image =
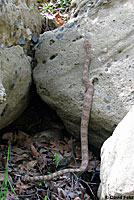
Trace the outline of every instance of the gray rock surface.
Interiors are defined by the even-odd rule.
[[[7,1],[0,0],[0,130],[15,120],[23,112],[27,105],[29,100],[29,89],[31,82],[31,72],[30,59],[25,54],[29,48],[30,41],[33,39],[33,43],[37,40],[41,30],[41,17],[37,8],[36,0],[23,0],[25,1],[17,0],[5,0]],[[18,45],[23,47],[16,46]]]
[[[37,0],[23,0],[25,1],[17,0],[5,0],[7,1],[0,0],[0,45],[1,47],[6,46],[10,46],[18,44],[21,45],[25,46],[25,49],[28,45],[30,40],[31,40],[32,36],[39,36],[41,29],[41,17],[37,8],[36,1]]]
[[[18,46],[8,48],[4,48],[0,50],[0,80],[1,84],[0,85],[0,98],[1,102],[0,107],[0,129],[4,128],[6,126],[12,122],[23,112],[26,107],[28,103],[29,95],[29,89],[31,82],[31,71],[30,62],[29,58],[25,55],[22,47]]]
[[[96,8],[100,6],[112,3],[114,3],[112,2],[116,0],[72,0],[71,3],[70,11],[71,15],[71,18],[83,15],[86,11],[87,12],[88,9],[90,9],[90,12],[92,8]]]
[[[134,39],[134,28],[133,24],[134,20],[134,3],[130,0],[118,1],[114,0],[107,4],[94,8],[94,7],[87,9],[84,15],[68,23],[62,27],[53,31],[43,34],[40,39],[40,45],[36,53],[38,64],[34,71],[34,80],[36,84],[37,90],[42,99],[54,109],[63,121],[65,126],[70,133],[76,136],[79,136],[80,126],[80,119],[84,96],[85,92],[85,88],[82,82],[82,74],[86,56],[83,46],[83,42],[85,38],[89,40],[91,44],[91,61],[89,79],[96,78],[96,81],[94,85],[95,90],[94,92],[92,109],[91,113],[89,141],[98,148],[102,143],[111,133],[119,122],[126,114],[133,104],[134,100],[134,61],[133,57]]]
[[[119,124],[115,130],[112,136],[106,140],[102,147],[101,152],[101,164],[100,173],[101,183],[98,192],[98,196],[100,200],[109,199],[121,199],[121,195],[123,200],[124,199],[129,199],[129,200],[134,198],[134,148],[133,144],[134,138],[134,105],[129,112]]]

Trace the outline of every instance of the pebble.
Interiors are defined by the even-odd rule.
[[[64,35],[65,34],[60,34],[56,35],[57,40],[58,39],[61,39]]]
[[[77,61],[73,64],[75,65],[79,65],[79,62]]]
[[[20,37],[19,42],[19,44],[24,45],[25,43],[25,41],[23,37]]]
[[[65,25],[67,26],[65,27],[70,28],[74,26],[74,22],[72,22]]]
[[[37,43],[39,38],[36,36],[32,36],[32,41],[35,43]]]
[[[110,110],[110,106],[108,104],[106,107],[107,110]]]
[[[106,96],[104,99],[105,104],[106,103],[110,103],[111,99],[111,97],[110,96]]]

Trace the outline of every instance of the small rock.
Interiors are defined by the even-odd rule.
[[[73,27],[75,23],[73,22],[69,23],[68,24],[67,22],[66,27],[69,28]]]
[[[57,40],[58,39],[61,39],[64,35],[65,34],[60,34],[56,35]]]
[[[25,41],[23,37],[20,37],[19,42],[20,45],[24,45],[25,43]]]
[[[32,41],[36,44],[37,43],[39,38],[36,36],[32,36]]]
[[[110,96],[106,96],[104,99],[105,104],[106,103],[110,103],[111,99],[111,97]]]
[[[79,65],[79,62],[77,61],[73,64],[75,65]]]

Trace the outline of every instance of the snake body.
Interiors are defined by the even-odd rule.
[[[72,169],[65,169],[61,170],[49,175],[35,176],[33,177],[25,175],[24,177],[24,181],[29,181],[27,182],[35,181],[50,180],[54,178],[62,175],[68,173],[81,173],[87,170],[88,166],[88,128],[89,119],[92,102],[93,90],[93,85],[88,79],[88,69],[90,62],[90,43],[87,41],[89,40],[84,40],[84,46],[86,53],[86,59],[84,67],[83,76],[83,82],[87,90],[86,93],[85,97],[84,102],[81,119],[81,150],[82,160],[80,168]]]

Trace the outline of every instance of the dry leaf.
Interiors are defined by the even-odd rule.
[[[16,184],[16,187],[14,188],[15,192],[16,190],[19,195],[27,189],[31,188],[31,186],[23,183],[23,181],[22,183],[19,177],[18,180]]]
[[[3,182],[5,178],[5,171],[4,173],[0,173],[0,182]],[[13,183],[13,181],[10,175],[8,173],[8,179],[11,183],[12,185]]]
[[[31,150],[32,154],[36,159],[37,161],[39,157],[39,155],[34,145],[32,143],[31,145]]]
[[[14,133],[12,132],[6,132],[8,133],[4,133],[2,137],[2,139],[6,139],[11,143],[15,142],[14,141]]]
[[[37,160],[31,160],[33,161],[25,162],[22,164],[18,165],[18,166],[22,172],[24,169],[30,169],[35,167],[37,163]]]
[[[25,140],[30,137],[29,136],[29,135],[23,132],[24,131],[19,131],[18,133],[17,140],[22,140],[20,141]]]

